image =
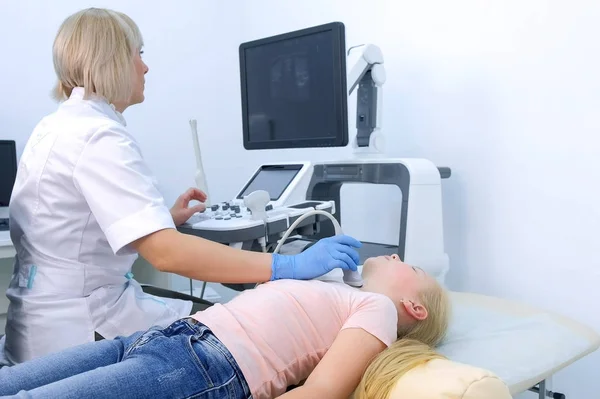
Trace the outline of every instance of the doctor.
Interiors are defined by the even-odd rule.
[[[14,272],[7,294],[10,301],[6,330],[5,354],[11,363],[18,363],[72,346],[94,340],[96,333],[106,338],[125,335],[157,325],[165,326],[177,319],[189,315],[193,306],[190,302],[147,295],[132,277],[131,266],[139,253],[158,270],[205,281],[239,283],[262,282],[282,278],[308,279],[322,275],[337,267],[356,270],[360,242],[346,235],[324,239],[296,257],[238,250],[193,236],[181,234],[175,228],[203,206],[189,207],[190,200],[206,200],[204,193],[193,189],[182,195],[171,209],[167,208],[135,139],[128,131],[122,114],[125,109],[144,100],[144,76],[149,70],[141,59],[142,37],[135,23],[125,15],[105,9],[87,9],[70,16],[61,25],[53,45],[53,61],[58,80],[56,96],[63,101],[55,112],[43,118],[35,128],[22,154],[10,207],[11,236],[17,251]]]

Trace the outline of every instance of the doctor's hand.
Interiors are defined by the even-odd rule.
[[[172,208],[169,210],[177,227],[187,221],[194,213],[204,211],[206,207],[203,202],[207,200],[207,195],[202,191],[196,188],[189,188],[186,192],[179,196]],[[189,207],[189,204],[192,199],[203,203]]]
[[[356,271],[360,260],[358,253],[354,248],[360,248],[362,244],[358,240],[346,235],[339,235],[318,240],[318,242],[303,252],[296,255],[287,255],[273,254],[272,269],[272,273],[271,280],[284,279],[293,279],[306,280],[315,278],[325,274],[336,268],[348,270]]]

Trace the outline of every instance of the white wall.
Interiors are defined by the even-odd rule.
[[[348,149],[248,152],[242,149],[239,89],[238,46],[240,42],[339,19],[346,24],[348,45],[371,41],[380,45],[384,52],[389,79],[385,87],[384,122],[391,156],[424,157],[453,168],[453,178],[443,183],[446,243],[452,267],[449,279],[452,288],[512,298],[572,316],[600,330],[599,293],[594,289],[600,285],[599,205],[600,103],[599,3],[592,1],[499,0],[413,1],[355,0],[285,2],[279,1],[209,2],[183,1],[164,3],[127,0],[96,2],[77,1],[43,2],[26,0],[1,2],[0,15],[0,93],[0,136],[16,139],[21,150],[29,133],[39,118],[56,107],[47,96],[53,82],[51,46],[56,27],[67,14],[87,5],[108,6],[127,12],[138,22],[146,38],[145,58],[150,68],[146,86],[147,102],[126,112],[130,129],[138,136],[150,164],[160,180],[169,203],[193,181],[194,164],[187,123],[189,118],[198,118],[211,195],[218,200],[232,197],[259,162],[295,159],[322,160],[347,156]],[[361,239],[397,240],[397,227],[383,210],[364,226],[368,197],[364,190],[348,195],[347,207],[357,213],[353,223],[345,224],[345,230]],[[600,390],[597,374],[600,354],[594,354],[557,375],[553,387],[573,399],[588,398]],[[397,203],[397,197],[384,200],[375,210]]]

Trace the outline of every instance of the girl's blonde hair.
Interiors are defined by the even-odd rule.
[[[133,55],[143,47],[143,38],[136,24],[125,14],[106,9],[90,8],[80,11],[68,17],[59,28],[53,47],[53,62],[58,81],[52,95],[59,101],[67,99],[75,87],[83,87],[86,99],[93,93],[104,98],[110,103],[125,102],[129,101],[132,90],[134,68],[133,63]]]
[[[442,359],[445,357],[436,352],[433,348],[426,344],[417,340],[402,338],[395,342],[387,349],[378,355],[373,362],[369,365],[354,394],[353,399],[388,399],[398,379],[406,373],[415,368],[435,359]]]
[[[398,338],[416,339],[432,347],[437,346],[444,337],[448,327],[450,310],[449,299],[446,290],[442,288],[437,281],[431,279],[430,286],[426,289],[420,292],[418,299],[422,305],[426,308],[428,313],[426,318],[408,326],[399,328],[398,331]]]
[[[377,356],[373,360],[367,368],[354,394],[354,399],[387,399],[399,378],[411,369],[424,364],[431,360],[445,357],[435,352],[433,348],[439,344],[444,337],[448,327],[450,314],[450,304],[447,292],[436,282],[432,282],[432,286],[422,292],[419,299],[428,311],[428,317],[398,331],[398,340]]]

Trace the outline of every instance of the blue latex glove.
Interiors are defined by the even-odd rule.
[[[361,242],[347,235],[338,235],[319,240],[312,246],[301,253],[296,255],[287,255],[273,254],[271,280],[286,279],[308,280],[321,276],[336,268],[347,269],[356,271],[360,260],[358,253],[354,248],[361,248]]]

